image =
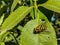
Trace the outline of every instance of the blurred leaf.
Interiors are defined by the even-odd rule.
[[[11,7],[11,11],[12,13],[17,4],[20,0],[14,0],[12,5]]]
[[[1,8],[6,5],[4,1],[0,1],[2,2]]]
[[[0,36],[0,41],[2,42],[10,32],[8,32],[4,33],[4,34]]]
[[[50,10],[60,13],[60,0],[48,0],[48,1],[40,5]]]
[[[1,29],[2,31],[0,34],[1,35],[5,33],[7,31],[11,29],[15,26],[22,20],[23,20],[28,13],[29,13],[32,8],[33,7],[20,6],[22,7],[20,7],[17,9],[12,13],[7,17],[9,18],[6,18],[6,19],[2,25]],[[4,30],[4,31],[3,32],[3,30]]]
[[[3,14],[0,19],[0,26],[2,24],[4,16],[4,14]]]
[[[4,42],[0,42],[0,45],[5,45]]]
[[[3,6],[0,10],[0,17],[7,9],[7,5]]]
[[[23,28],[23,26],[19,25],[17,28],[17,29],[22,30]]]
[[[46,30],[38,34],[35,34],[33,33],[34,29],[38,24],[38,23],[37,19],[29,21],[24,27],[22,30],[20,38],[20,44],[23,45],[57,45],[57,42],[55,32],[52,26],[46,17],[47,16],[43,16],[45,15],[38,10],[38,12],[37,12],[40,16],[40,21],[39,19],[40,25],[42,23],[41,19],[45,19],[46,20],[46,24],[47,28]]]
[[[34,20],[34,9],[32,9],[30,14]]]
[[[18,45],[19,45],[19,44],[16,38],[13,34],[10,34],[11,38],[13,38],[14,42]]]
[[[13,38],[10,33],[9,34],[8,33],[6,37],[4,37],[5,40],[4,40],[4,42],[8,42],[14,39]],[[9,36],[8,36],[9,35]]]
[[[60,19],[58,19],[57,18],[56,23],[59,24],[60,27]]]

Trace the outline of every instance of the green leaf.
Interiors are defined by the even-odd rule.
[[[13,38],[14,42],[18,45],[19,45],[18,41],[17,40],[13,34],[10,34],[11,38]]]
[[[30,13],[30,14],[34,20],[34,14],[35,16],[34,11],[34,10],[33,7]],[[34,1],[30,0],[30,6],[33,6],[33,2]]]
[[[7,32],[2,35],[0,35],[0,41],[2,42],[5,38],[10,32]]]
[[[2,2],[2,4],[0,8],[4,8],[2,7],[6,5],[4,1],[0,1]]]
[[[23,26],[19,25],[17,28],[17,29],[22,30],[23,28]]]
[[[4,16],[4,14],[3,14],[0,19],[0,26],[2,24]]]
[[[8,5],[6,5],[2,6],[2,8],[0,10],[0,17],[4,12],[5,10],[6,12],[7,6]]]
[[[17,4],[20,0],[14,0],[11,8],[11,11],[12,13]]]
[[[38,24],[38,23],[37,19],[29,21],[24,27],[22,30],[20,38],[20,44],[23,45],[57,45],[57,42],[55,33],[54,29],[46,17],[47,16],[43,16],[45,15],[38,10],[38,12],[36,13],[40,14],[40,21],[39,19],[40,25],[42,23],[41,19],[44,19],[46,20],[46,24],[47,28],[45,31],[38,33],[40,34],[35,34],[33,33],[34,29]],[[43,18],[43,17],[44,17],[45,18]]]
[[[15,26],[20,22],[22,21],[20,20],[23,20],[28,13],[29,13],[32,8],[33,7],[28,7],[22,6],[17,9],[12,13],[7,17],[9,18],[6,18],[6,19],[2,25],[1,29],[2,31],[0,34],[1,35],[6,32],[6,31],[11,29]],[[4,31],[3,32],[3,30],[4,30]]]
[[[4,42],[0,42],[0,45],[5,45]]]
[[[50,10],[60,13],[60,0],[49,0],[43,4],[40,5]]]

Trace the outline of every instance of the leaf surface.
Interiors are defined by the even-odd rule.
[[[60,13],[60,0],[49,0],[43,4],[40,5],[50,10]]]
[[[9,18],[6,18],[6,19],[2,25],[1,29],[2,31],[0,34],[1,35],[5,32],[11,29],[15,26],[22,20],[23,20],[28,13],[29,13],[32,8],[33,7],[28,7],[22,6],[17,9],[12,13],[7,17]],[[3,32],[3,30],[4,30],[4,31]]]
[[[33,32],[35,27],[36,28],[38,26],[38,22],[37,19],[29,21],[24,27],[22,30],[20,38],[20,44],[23,45],[57,45],[56,37],[54,29],[46,17],[47,16],[43,16],[45,15],[38,10],[38,12],[36,13],[40,14],[40,21],[39,19],[40,25],[42,23],[41,19],[45,19],[46,20],[46,24],[47,28],[45,31],[38,33],[40,34],[34,34]]]

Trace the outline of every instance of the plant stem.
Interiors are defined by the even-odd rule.
[[[37,11],[38,9],[37,0],[34,0],[34,4],[35,8],[34,6],[35,10],[35,18],[37,19],[38,25],[40,24],[39,21],[40,23],[39,15]]]
[[[34,20],[34,9],[32,8],[30,15],[31,15]],[[33,6],[33,2],[34,1],[30,0],[30,6]]]
[[[35,5],[34,9],[35,13],[35,17],[37,20],[37,5],[36,1],[38,0],[34,0],[34,7]]]
[[[34,0],[34,4],[36,9],[37,9],[37,0]]]
[[[10,33],[10,35],[14,40],[17,45],[19,45],[19,44],[16,38],[13,34]]]

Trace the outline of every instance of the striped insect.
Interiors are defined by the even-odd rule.
[[[34,29],[33,33],[34,31],[34,35],[35,34],[42,32],[47,29],[46,25],[44,24],[47,22],[43,22],[43,23],[39,25],[35,28]]]

